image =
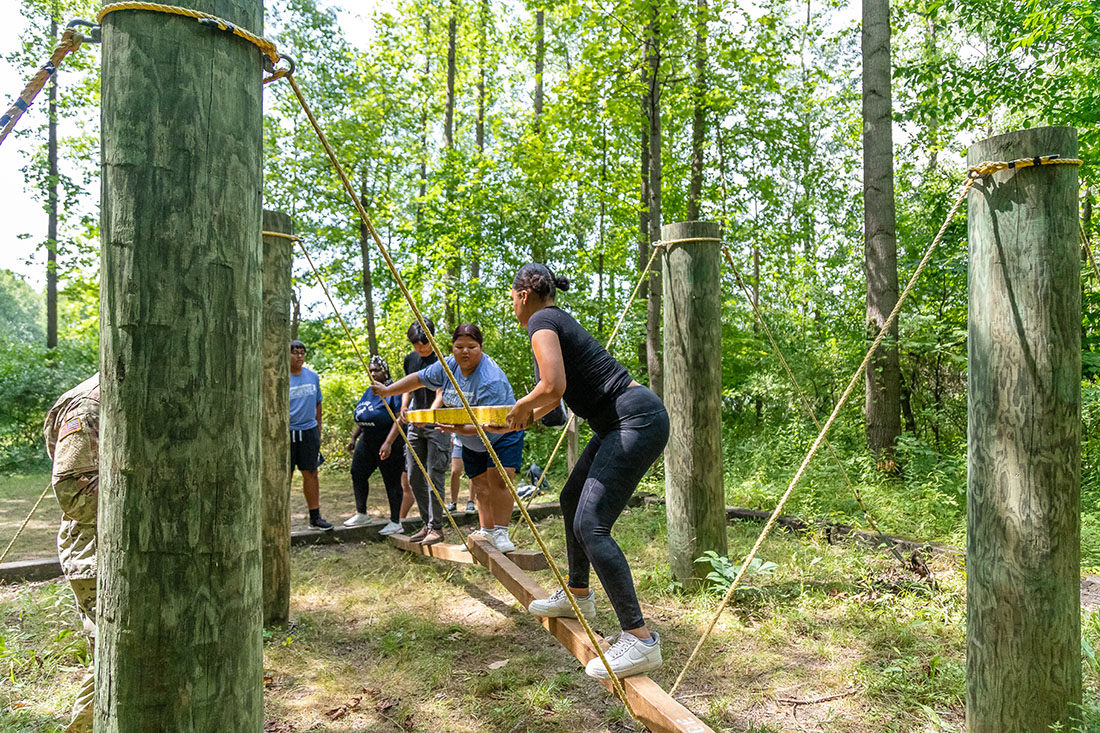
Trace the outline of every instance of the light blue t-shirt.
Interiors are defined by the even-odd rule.
[[[300,375],[290,374],[289,401],[289,430],[308,430],[317,426],[316,413],[316,405],[322,402],[322,396],[319,377],[316,372],[308,368],[303,367]]]
[[[477,367],[469,377],[464,376],[453,356],[447,357],[446,361],[471,406],[493,406],[512,405],[516,402],[512,387],[506,375],[491,357],[484,355]],[[461,407],[462,403],[444,370],[441,363],[437,361],[417,373],[420,380],[425,386],[433,390],[442,388],[442,402],[447,407]],[[487,452],[478,434],[456,436],[465,448],[478,452]],[[509,434],[488,433],[490,440],[494,445]]]

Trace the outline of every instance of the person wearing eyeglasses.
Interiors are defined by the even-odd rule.
[[[423,527],[410,537],[411,541],[429,545],[443,541],[442,525],[443,509],[437,495],[442,496],[445,489],[445,478],[451,459],[450,436],[441,431],[433,424],[414,424],[407,427],[408,444],[410,451],[414,451],[426,468],[436,492],[429,486],[424,474],[411,455],[405,456],[409,483],[423,523]],[[414,350],[404,358],[403,366],[406,376],[415,375],[438,361],[420,324],[414,321],[407,330],[407,337]],[[425,387],[406,392],[402,395],[401,410],[402,422],[409,410],[430,409],[436,396],[436,390]],[[391,446],[399,432],[395,423],[386,442]],[[431,334],[435,335],[435,325],[431,318],[424,318]],[[382,460],[387,459],[388,455],[381,455]],[[394,390],[391,394],[403,394]]]

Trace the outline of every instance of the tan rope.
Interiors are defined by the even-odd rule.
[[[102,24],[104,18],[110,13],[123,10],[140,10],[171,14],[192,18],[204,24],[210,25],[224,32],[230,33],[254,45],[273,63],[278,63],[280,57],[274,42],[253,33],[235,24],[211,14],[182,7],[148,2],[119,2],[106,5],[101,8],[97,18],[98,22]]]
[[[818,435],[756,541],[753,547],[740,566],[738,572],[669,693],[673,696],[681,684],[687,672],[695,661],[744,576],[749,566],[773,527],[783,508],[839,413],[844,406],[896,318],[951,222],[964,201],[969,190],[977,180],[978,176],[969,176],[939,231],[925,252],[918,266],[845,390]]]
[[[53,484],[47,484],[21,525],[12,538],[5,549],[0,555],[0,564],[2,564],[8,555],[17,540],[29,522],[31,518],[51,488]]]
[[[58,66],[71,53],[79,49],[84,40],[84,36],[73,29],[69,28],[63,32],[60,43],[52,53],[50,58],[34,75],[14,103],[4,115],[0,117],[0,144],[2,144],[23,114],[27,110],[46,83],[57,71]]]
[[[711,237],[690,237],[681,239],[654,241],[652,246],[666,246],[676,244],[699,242],[710,242],[714,243],[721,242],[721,238]]]
[[[630,308],[635,300],[642,284],[648,274],[663,243],[654,243],[651,256],[648,261],[616,323],[605,347],[610,352],[611,348],[628,313]],[[571,414],[569,420],[554,446],[541,474],[535,485],[535,489],[527,500],[526,507],[530,507],[547,475],[551,466],[571,428],[576,423],[576,414]]]
[[[567,587],[565,580],[549,552],[526,508],[520,500],[513,482],[482,427],[475,417],[472,408],[447,363],[445,358],[390,255],[378,234],[312,111],[301,92],[293,75],[287,75],[286,78],[354,205],[364,225],[374,240],[376,245],[439,361],[448,379],[453,386],[477,433],[523,516],[573,610],[594,649],[606,668],[613,686],[631,717],[637,719],[620,680],[613,672],[594,633]]]
[[[286,239],[296,243],[302,239],[296,235],[279,232],[269,231],[263,231],[261,235]]]
[[[362,354],[354,337],[351,333],[329,293],[325,280],[315,266],[301,238],[297,236],[273,232],[264,232],[264,236],[278,236],[297,241],[310,267],[322,288],[332,308],[367,375],[370,376],[369,366]],[[405,431],[401,426],[399,418],[389,405],[387,400],[383,399],[383,404],[398,430],[408,449],[408,453],[413,457],[414,461],[423,473],[428,485],[433,491],[456,534],[465,542],[465,536],[461,531],[442,499],[438,490],[421,460],[411,445]],[[427,526],[427,517],[424,522]]]

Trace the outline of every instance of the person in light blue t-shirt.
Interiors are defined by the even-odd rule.
[[[477,501],[481,532],[500,551],[509,552],[515,549],[507,534],[514,501],[504,479],[497,470],[473,425],[437,425],[438,429],[456,434],[462,445],[462,458],[466,474],[470,478]],[[452,355],[446,361],[471,406],[488,405],[499,406],[515,404],[514,392],[506,375],[491,357],[482,352],[483,335],[477,325],[461,324],[452,334]],[[383,397],[406,392],[422,387],[442,390],[442,403],[448,407],[461,407],[462,403],[440,363],[436,362],[388,386],[377,382],[372,385],[371,390]],[[513,477],[521,464],[524,433],[518,431],[506,433],[489,433],[490,440],[506,471]]]
[[[289,399],[291,446],[290,452],[291,470],[297,468],[302,472],[303,492],[309,513],[311,526],[323,530],[331,530],[333,525],[322,518],[319,509],[319,486],[318,467],[323,461],[320,451],[320,438],[322,414],[322,395],[319,377],[316,372],[304,366],[306,347],[301,341],[291,340],[290,345],[290,376]]]

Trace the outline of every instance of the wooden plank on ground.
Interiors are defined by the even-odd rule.
[[[626,695],[639,720],[655,733],[713,733],[712,729],[701,721],[687,708],[672,698],[648,676],[640,675],[621,679]],[[546,591],[511,560],[493,547],[482,537],[470,536],[470,548],[472,553],[513,595],[525,608],[532,600],[548,597]],[[597,656],[579,621],[575,619],[549,618],[540,621],[582,664]],[[612,689],[611,680],[601,681],[607,689]]]
[[[409,540],[408,536],[401,534],[389,536],[391,543],[404,551],[450,561],[468,564],[478,564],[477,561],[463,545],[439,543],[427,546]],[[524,570],[543,570],[549,568],[545,558],[540,551],[522,550],[516,550],[507,554],[514,564]]]

